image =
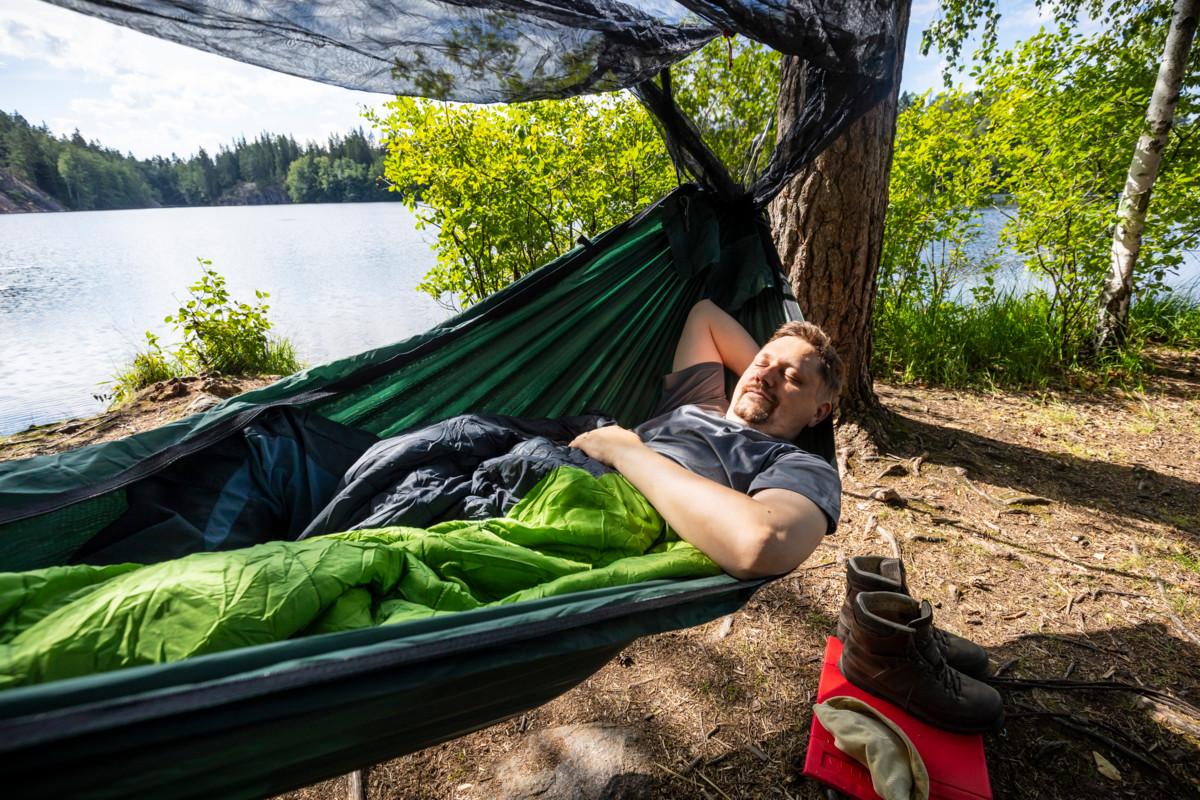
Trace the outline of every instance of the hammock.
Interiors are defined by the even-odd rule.
[[[0,780],[39,796],[256,796],[283,791],[473,731],[547,701],[590,675],[637,636],[703,623],[737,609],[762,584],[720,577],[684,581],[657,581],[346,633],[324,635],[2,692],[0,705]],[[542,417],[603,410],[629,426],[650,415],[689,307],[706,295],[728,308],[760,340],[787,317],[784,288],[762,218],[685,186],[637,217],[604,233],[440,326],[407,341],[303,372],[163,428],[80,450],[0,465],[0,570],[18,570],[67,563],[122,517],[139,482],[177,463],[196,476],[225,469],[211,453],[271,407],[296,406],[334,422],[382,436],[469,410]],[[814,432],[808,446],[829,455],[831,428]]]
[[[539,418],[602,411],[630,427],[650,415],[689,308],[705,296],[727,309],[759,340],[799,311],[788,295],[761,207],[797,167],[811,158],[887,88],[877,75],[892,45],[889,3],[805,3],[806,15],[776,3],[687,1],[690,17],[666,0],[645,4],[661,13],[643,12],[621,2],[420,0],[396,3],[133,1],[55,0],[67,6],[178,41],[345,86],[366,61],[383,59],[402,77],[400,58],[425,59],[421,86],[370,85],[377,90],[415,89],[444,98],[490,86],[493,99],[525,99],[634,85],[661,122],[673,155],[702,185],[687,186],[442,324],[406,341],[312,368],[151,432],[62,454],[0,464],[0,570],[17,571],[78,561],[131,517],[130,497],[170,470],[201,476],[229,474],[242,430],[273,408],[293,409],[322,424],[380,437],[470,410]],[[545,702],[585,679],[637,636],[703,623],[738,609],[763,582],[717,577],[601,589],[376,628],[316,636],[0,692],[0,781],[16,797],[253,797],[282,792],[465,734]],[[669,82],[646,77],[723,30],[740,31],[792,53],[808,52],[811,92],[763,173],[748,187],[736,186],[671,103]],[[486,41],[535,39],[552,51],[571,41],[581,60],[454,59],[459,72],[448,74],[446,39],[465,14],[480,14],[497,24]],[[826,422],[800,445],[832,458],[832,430]],[[390,17],[408,33],[392,40],[369,26]]]

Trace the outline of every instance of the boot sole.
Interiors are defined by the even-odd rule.
[[[1004,718],[1003,714],[988,727],[971,726],[961,727],[928,717],[917,711],[903,706],[899,700],[877,692],[873,689],[851,678],[843,667],[843,657],[839,657],[837,664],[839,672],[853,685],[875,696],[892,703],[911,716],[940,730],[963,735],[984,734],[996,732],[1004,727]]]

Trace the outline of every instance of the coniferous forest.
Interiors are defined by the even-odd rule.
[[[85,139],[78,130],[71,135],[55,136],[45,125],[33,126],[19,114],[0,111],[0,210],[94,210],[157,207],[258,204],[264,203],[349,202],[399,199],[382,178],[384,149],[360,128],[330,138],[323,144],[311,142],[301,145],[291,136],[264,132],[253,140],[239,139],[211,155],[202,148],[188,159],[176,156],[139,159]]]

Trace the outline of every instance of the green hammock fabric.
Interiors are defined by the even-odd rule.
[[[202,553],[153,565],[71,566],[0,575],[0,689],[97,673],[142,664],[156,664],[306,635],[340,632],[576,592],[658,579],[712,576],[721,572],[706,556],[668,532],[660,516],[624,478],[612,472],[597,478],[578,468],[563,467],[547,475],[504,519],[446,522],[427,530],[400,528],[350,531],[297,542],[275,542],[223,553]]]

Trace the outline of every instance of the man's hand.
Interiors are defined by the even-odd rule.
[[[579,434],[569,445],[581,450],[590,457],[610,467],[617,468],[616,463],[621,454],[633,448],[645,446],[634,432],[613,424]]]
[[[823,513],[811,500],[795,492],[779,489],[765,489],[751,497],[690,471],[645,445],[635,433],[615,425],[582,433],[570,443],[592,458],[617,470],[644,495],[680,537],[697,547],[728,573],[742,579],[782,574],[791,570],[811,554],[825,533],[827,523]]]

